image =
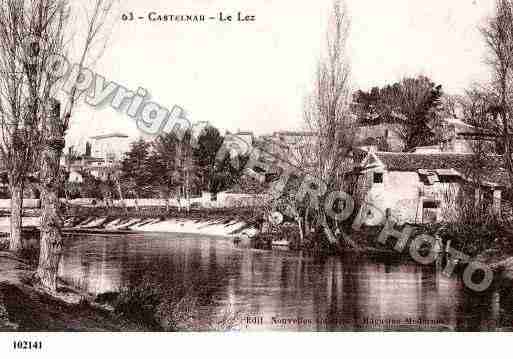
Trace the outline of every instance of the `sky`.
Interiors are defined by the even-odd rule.
[[[325,32],[331,0],[304,1],[292,0],[246,0],[243,5],[237,0],[123,0],[113,16],[113,30],[102,57],[92,69],[106,78],[132,90],[142,87],[149,91],[151,100],[170,109],[176,104],[185,110],[190,121],[207,121],[224,131],[249,130],[259,134],[282,130],[301,129],[302,100],[310,88]],[[488,80],[488,68],[484,65],[485,49],[478,28],[493,9],[493,0],[346,0],[351,19],[351,30],[348,47],[352,68],[352,89],[365,89],[394,82],[405,76],[427,75],[442,86],[447,93],[460,93],[473,82]],[[82,105],[76,111],[67,140],[75,142],[94,135],[120,131],[134,137],[142,135],[133,120],[123,112],[117,112],[107,107],[99,108]],[[217,17],[219,12],[235,15],[239,12],[255,16],[255,21],[246,23],[209,21],[205,23],[150,22],[146,20],[122,21],[120,15],[132,13],[146,18],[151,11],[164,14],[203,14]]]

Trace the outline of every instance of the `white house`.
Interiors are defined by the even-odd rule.
[[[485,164],[479,166],[479,179],[473,174],[472,167],[476,158],[471,154],[439,153],[411,153],[369,152],[354,173],[358,178],[358,190],[363,200],[360,215],[364,223],[374,226],[382,222],[384,214],[389,213],[397,223],[423,223],[445,221],[456,221],[458,211],[465,202],[469,200],[477,206],[482,206],[495,215],[499,215],[501,208],[501,194],[508,181],[506,173],[502,166],[501,156],[491,156],[485,160]]]

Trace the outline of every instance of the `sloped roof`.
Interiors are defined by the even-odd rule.
[[[316,132],[310,131],[276,131],[278,132],[274,132],[273,136],[286,136],[301,137],[305,137],[316,136],[317,134]]]
[[[129,136],[125,134],[119,132],[115,132],[113,133],[107,134],[94,136],[90,137],[90,139],[99,140],[111,138],[129,138]]]
[[[492,182],[504,186],[508,186],[509,179],[506,171],[504,168],[502,156],[488,156],[480,160],[473,154],[451,153],[406,153],[376,152],[375,155],[384,165],[388,171],[418,171],[419,169],[434,170],[447,170],[452,169],[458,171],[464,178],[469,179],[473,177],[473,173],[478,173],[480,177],[480,181]]]
[[[459,168],[468,167],[472,156],[466,154],[452,153],[411,153],[389,152],[375,152],[374,154],[382,161],[389,171],[415,171],[419,169],[426,169]]]

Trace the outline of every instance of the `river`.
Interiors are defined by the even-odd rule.
[[[238,313],[240,330],[275,331],[416,330],[508,330],[513,326],[500,307],[499,294],[494,292],[478,295],[465,289],[461,281],[456,278],[448,278],[430,266],[396,262],[384,263],[383,261],[351,256],[343,257],[332,257],[320,260],[285,251],[266,251],[236,248],[229,239],[187,234],[136,234],[121,236],[72,236],[67,238],[60,273],[65,280],[93,294],[115,291],[127,286],[142,283],[194,289],[209,300],[203,311],[203,315],[217,318],[230,313]]]

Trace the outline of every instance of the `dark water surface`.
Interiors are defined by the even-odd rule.
[[[410,263],[386,263],[376,260],[352,257],[317,260],[294,253],[279,251],[263,251],[235,248],[231,241],[207,236],[183,234],[147,234],[123,236],[74,236],[67,239],[60,273],[63,278],[91,293],[97,294],[117,290],[128,285],[156,281],[162,284],[191,286],[211,298],[210,303],[204,310],[206,315],[215,318],[234,311],[240,315],[240,329],[245,330],[503,330],[512,326],[501,308],[498,293],[492,292],[480,295],[467,291],[460,280],[437,273],[432,266],[423,266]]]

